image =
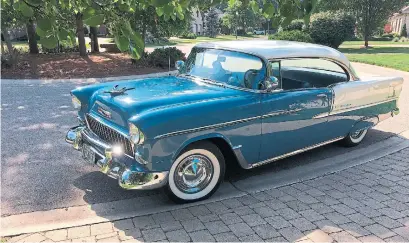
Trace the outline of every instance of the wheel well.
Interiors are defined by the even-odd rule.
[[[223,155],[225,160],[226,165],[226,169],[232,170],[233,168],[231,167],[239,167],[239,164],[237,158],[232,149],[230,145],[222,138],[210,138],[209,141],[213,143],[219,148]]]
[[[238,167],[239,169],[241,168],[236,156],[230,145],[222,138],[214,137],[212,138],[207,138],[200,140],[198,140],[186,146],[179,154],[181,154],[196,144],[204,141],[208,141],[214,144],[219,148],[221,152],[224,157],[226,165],[226,171],[235,171]]]

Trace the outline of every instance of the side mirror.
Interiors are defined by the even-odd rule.
[[[183,70],[185,65],[184,61],[180,60],[178,60],[177,62],[176,60],[175,66],[176,68],[179,72],[180,74]]]
[[[265,88],[266,91],[269,92],[278,88],[279,86],[279,82],[277,78],[273,76],[270,77],[266,79],[268,80],[265,80],[264,84]]]

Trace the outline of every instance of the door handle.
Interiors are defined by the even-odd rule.
[[[327,95],[325,94],[318,94],[317,97],[322,98],[327,98]]]

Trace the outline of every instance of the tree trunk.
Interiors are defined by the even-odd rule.
[[[99,52],[99,48],[97,32],[98,32],[97,27],[90,27],[91,41],[92,45],[91,46],[91,51],[94,52],[98,53]]]
[[[9,54],[13,54],[14,53],[13,51],[13,47],[10,39],[9,34],[7,29],[4,29],[3,32],[3,36],[6,43]]]
[[[368,39],[369,38],[365,37],[365,44],[364,44],[366,49],[367,47],[368,49],[369,44],[368,43]]]
[[[35,28],[34,23],[32,19],[31,19],[27,22],[26,26],[28,39],[29,45],[29,53],[32,54],[37,54],[39,53],[39,49],[38,49],[36,36],[35,32]]]
[[[79,46],[79,50],[80,56],[87,56],[85,40],[84,29],[83,21],[82,17],[82,13],[77,13],[76,16],[76,23],[78,42]]]
[[[4,42],[5,41],[1,40],[1,54],[4,54],[5,53]]]

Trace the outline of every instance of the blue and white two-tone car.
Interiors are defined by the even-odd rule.
[[[230,42],[200,43],[193,48],[186,62],[178,61],[176,65],[180,73],[175,76],[105,83],[81,87],[71,91],[73,104],[78,111],[79,125],[69,130],[65,140],[81,151],[85,160],[100,167],[102,172],[117,180],[122,188],[139,190],[163,187],[172,200],[179,202],[192,202],[211,196],[223,180],[227,164],[238,163],[242,168],[249,169],[339,140],[347,146],[355,146],[363,140],[368,130],[379,122],[399,113],[398,99],[402,89],[403,79],[399,77],[360,79],[345,56],[332,48],[312,44],[282,41],[228,41]]]

